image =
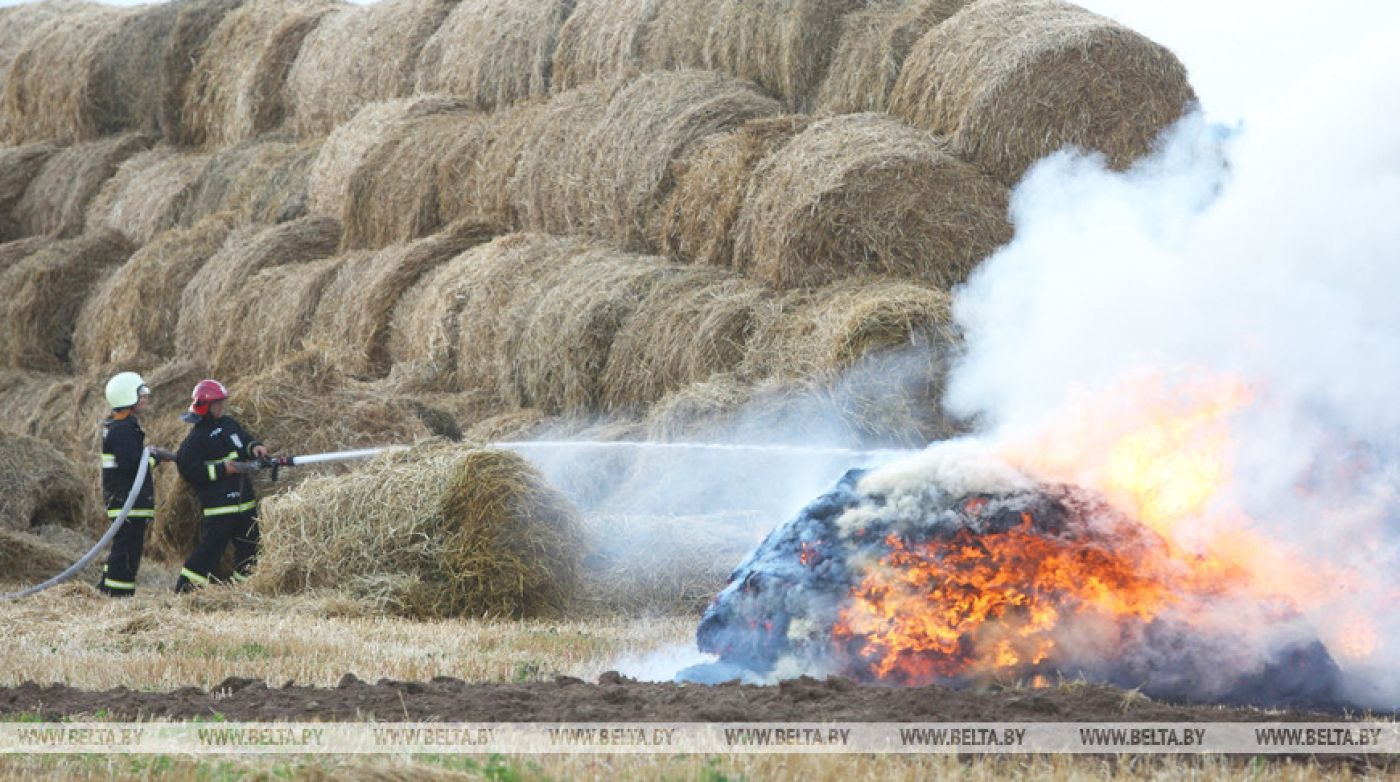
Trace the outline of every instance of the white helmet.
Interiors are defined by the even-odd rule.
[[[141,376],[134,372],[127,371],[119,373],[111,378],[105,386],[105,396],[110,406],[114,409],[128,408],[137,404],[141,396],[149,395],[149,390]]]

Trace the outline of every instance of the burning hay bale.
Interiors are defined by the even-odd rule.
[[[942,140],[880,114],[838,116],[816,123],[758,165],[735,228],[735,255],[748,275],[782,288],[817,285],[862,273],[877,273],[925,281],[946,288],[963,281],[969,271],[995,248],[1010,239],[1007,190],[952,154]]]
[[[121,87],[104,78],[103,58],[126,28],[136,20],[137,12],[91,3],[60,14],[28,36],[11,61],[3,83],[4,91],[0,101],[0,128],[7,143],[20,144],[36,141],[51,141],[61,144],[72,144],[126,129],[120,125],[121,116],[112,116],[110,106],[103,106],[103,98]]]
[[[556,39],[574,4],[573,0],[461,0],[423,46],[416,70],[416,91],[420,93],[441,93],[464,96],[477,108],[488,110],[549,94]]]
[[[777,114],[779,104],[757,93],[749,84],[706,71],[644,74],[612,90],[591,85],[576,91],[585,94],[574,100],[567,94],[556,97],[552,104],[560,104],[558,127],[546,119],[547,132],[533,140],[522,153],[512,185],[520,226],[554,233],[586,232],[631,251],[647,252],[647,227],[658,204],[665,199],[674,183],[670,175],[670,164],[695,143],[712,134],[730,130],[755,117]],[[608,103],[600,110],[596,104],[606,98]]]
[[[819,672],[890,684],[963,686],[993,679],[1084,678],[1139,690],[1152,698],[1272,707],[1336,705],[1341,671],[1283,598],[1252,593],[1231,569],[1183,556],[1149,527],[1119,512],[1094,492],[1070,485],[1044,485],[970,446],[951,443],[872,471],[855,470],[773,532],[741,563],[702,619],[697,633],[700,649],[720,655],[719,665],[693,668],[681,675],[696,680]]]
[[[209,258],[220,250],[234,226],[232,215],[218,214],[205,219],[191,227],[167,231],[136,251],[108,277],[82,307],[75,324],[72,356],[78,365],[91,366],[112,363],[128,364],[173,357],[181,298],[185,287]]]
[[[286,77],[288,128],[302,138],[324,136],[345,122],[366,104],[406,96],[413,92],[415,67],[424,44],[455,6],[450,0],[382,0],[373,4],[342,6],[330,12],[305,38]]]
[[[642,33],[648,21],[654,17],[661,4],[651,0],[579,0],[560,30],[554,54],[551,88],[556,92],[563,92],[593,81],[604,81],[629,78],[641,72],[639,57]]]
[[[44,524],[56,524],[68,527],[77,526],[85,508],[83,487],[80,482],[76,465],[52,445],[37,438],[0,429],[0,475],[6,476],[6,490],[0,493],[0,523],[5,529],[23,531]]]
[[[968,4],[971,0],[882,0],[850,13],[843,20],[839,42],[815,100],[816,110],[829,114],[840,114],[885,111],[890,93],[901,72],[906,56],[927,31],[941,23]]]
[[[323,217],[309,217],[276,226],[246,226],[231,233],[220,250],[198,269],[182,293],[176,344],[176,354],[188,357],[210,357],[215,354],[228,329],[256,329],[262,324],[242,322],[236,318],[240,294],[253,276],[264,269],[326,258],[335,253],[340,241],[340,225],[337,220]],[[236,363],[229,370],[239,369]]]
[[[1014,184],[1034,161],[1066,146],[1102,152],[1112,167],[1121,169],[1150,150],[1157,133],[1182,116],[1195,99],[1183,66],[1167,49],[1114,22],[1061,0],[978,0],[931,31],[912,50],[890,98],[889,112],[913,124],[948,136],[955,152],[1006,184]]]
[[[168,146],[162,146],[137,154],[123,162],[90,203],[86,219],[87,231],[108,229],[120,232],[137,247],[147,244],[158,234],[177,225],[181,214],[193,194],[196,182],[208,159],[206,155],[182,153]]]
[[[186,85],[181,144],[211,148],[231,145],[281,127],[286,113],[285,79],[306,37],[334,7],[329,0],[249,0],[226,15],[210,35]]]
[[[0,243],[8,242],[23,236],[17,217],[13,213],[34,178],[57,149],[54,145],[42,142],[0,149]]]
[[[359,596],[377,598],[404,615],[420,618],[471,616],[535,617],[563,614],[574,597],[579,575],[580,523],[576,509],[523,458],[505,451],[429,442],[410,450],[379,457],[348,476],[310,479],[296,489],[266,501],[262,507],[263,555],[249,586],[264,593],[283,594],[316,587],[335,587]]]
[[[429,237],[408,243],[392,245],[378,252],[365,251],[344,255],[337,275],[324,290],[311,326],[312,338],[335,356],[336,364],[348,375],[370,378],[387,376],[392,364],[387,344],[392,314],[404,293],[436,266],[491,238],[491,229],[476,223],[458,222]]]
[[[5,366],[47,370],[62,370],[68,367],[75,322],[84,300],[106,275],[127,259],[134,247],[116,232],[104,231],[54,243],[32,254],[0,273],[0,320],[7,337],[0,351],[0,360]]]
[[[692,146],[672,167],[676,184],[654,217],[649,231],[652,243],[659,251],[694,263],[726,267],[733,266],[734,229],[753,170],[766,158],[808,127],[813,120],[805,115],[782,114],[749,120],[732,132],[711,135]]]
[[[74,145],[60,150],[48,158],[26,189],[13,214],[23,236],[46,234],[68,237],[76,236],[85,226],[88,206],[104,184],[127,159],[151,147],[153,142],[152,137],[136,134],[127,134]]]
[[[219,212],[230,212],[242,223],[283,223],[306,216],[311,167],[321,148],[318,142],[294,143],[268,136],[221,149],[209,156],[193,187],[193,192],[181,214],[181,224],[189,226]]]
[[[715,269],[685,268],[656,283],[618,330],[607,354],[607,363],[600,380],[602,408],[609,410],[638,410],[683,387],[737,369],[743,360],[747,343],[772,294],[762,286]]]

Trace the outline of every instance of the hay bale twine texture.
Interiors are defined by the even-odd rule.
[[[968,4],[971,0],[881,0],[851,13],[843,19],[839,41],[828,70],[815,99],[816,111],[828,114],[856,113],[886,110],[889,94],[901,73],[905,57],[928,30],[941,23]]]
[[[314,587],[334,587],[362,597],[378,598],[390,609],[414,618],[485,617],[542,617],[563,615],[571,604],[579,578],[580,522],[576,508],[523,458],[510,452],[429,441],[411,450],[382,456],[345,476],[317,478],[264,503],[261,515],[264,554],[249,586],[263,593],[284,594]]]
[[[134,364],[173,358],[182,295],[186,286],[207,260],[220,250],[235,225],[233,215],[224,213],[211,216],[188,228],[173,229],[158,236],[137,250],[107,278],[86,301],[76,321],[72,354],[76,363],[87,366],[114,363]]]
[[[208,155],[185,153],[169,146],[162,145],[127,158],[89,204],[86,216],[87,231],[109,229],[121,233],[136,246],[143,246],[159,234],[177,225],[193,194],[198,180],[208,160]]]
[[[329,0],[249,0],[225,16],[210,35],[187,82],[182,114],[182,144],[215,148],[234,144],[281,127],[286,113],[285,79],[304,41],[326,14],[337,6]]]
[[[448,0],[381,0],[372,4],[343,6],[329,13],[305,38],[287,75],[288,128],[303,139],[324,136],[354,116],[361,107],[374,102],[404,97],[413,91],[415,69],[423,46],[455,5]]]
[[[51,444],[34,437],[7,430],[0,430],[0,474],[5,476],[6,490],[0,493],[0,529],[24,531],[43,524],[55,524],[67,527],[77,527],[84,507],[83,492],[76,465]]]
[[[819,285],[853,275],[875,273],[920,280],[946,288],[963,281],[970,269],[1011,236],[1007,189],[952,154],[942,140],[882,114],[842,115],[813,124],[756,168],[735,229],[735,257],[746,274],[780,288]]]
[[[693,144],[710,135],[734,129],[749,119],[779,113],[779,104],[755,91],[750,84],[719,74],[700,71],[645,74],[609,90],[590,85],[577,91],[596,99],[607,97],[606,107],[597,112],[595,100],[571,101],[567,92],[551,103],[561,104],[561,126],[551,126],[523,150],[512,184],[518,220],[524,229],[561,233],[584,231],[633,252],[652,252],[647,241],[647,226],[672,187],[671,164]]]
[[[21,226],[14,211],[34,178],[58,148],[47,141],[0,149],[0,244],[23,237]]]
[[[86,214],[90,203],[123,162],[153,145],[154,137],[138,134],[125,134],[62,148],[48,158],[30,183],[15,209],[13,216],[23,236],[47,234],[66,238],[76,236],[86,226]]]
[[[1169,50],[1112,21],[1060,0],[978,0],[929,32],[912,51],[891,96],[889,112],[911,123],[948,136],[955,151],[1004,183],[1014,184],[1034,161],[1066,146],[1103,152],[1112,168],[1121,169],[1150,150],[1157,133],[1182,116],[1196,100],[1183,66]]]
[[[424,45],[418,62],[415,82],[418,93],[444,93],[465,97],[476,107],[488,110],[549,94],[556,40],[574,5],[574,0],[461,0]]]
[[[579,0],[559,32],[553,60],[552,91],[563,92],[593,81],[625,79],[640,74],[640,50],[642,33],[661,5],[657,0]]]
[[[75,322],[80,308],[90,292],[133,252],[134,247],[122,235],[109,231],[101,231],[74,239],[56,242],[32,254],[0,273],[0,322],[7,336],[0,350],[0,362],[9,367],[57,371],[68,369]]]

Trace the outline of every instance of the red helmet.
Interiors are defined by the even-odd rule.
[[[207,415],[210,403],[226,399],[230,396],[224,386],[217,381],[209,379],[198,382],[193,391],[190,412],[200,416]]]

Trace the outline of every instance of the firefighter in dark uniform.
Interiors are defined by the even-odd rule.
[[[105,388],[105,396],[113,411],[103,425],[102,454],[102,485],[109,523],[116,521],[134,488],[142,457],[149,459],[148,469],[125,521],[119,528],[112,540],[110,552],[98,585],[100,591],[112,597],[128,597],[134,594],[136,578],[143,552],[146,530],[154,514],[153,474],[156,461],[173,461],[174,454],[162,448],[151,448],[151,456],[145,456],[145,435],[136,416],[145,409],[149,396],[149,390],[140,375],[134,372],[123,372],[111,377]]]
[[[235,419],[224,414],[224,404],[229,395],[223,385],[213,380],[202,380],[195,386],[191,408],[181,417],[194,425],[177,452],[177,465],[181,476],[193,489],[203,509],[203,528],[201,540],[185,563],[175,586],[176,592],[186,592],[208,584],[230,541],[234,548],[234,581],[245,582],[251,573],[258,549],[257,507],[251,476],[262,468],[268,449],[247,433]]]

